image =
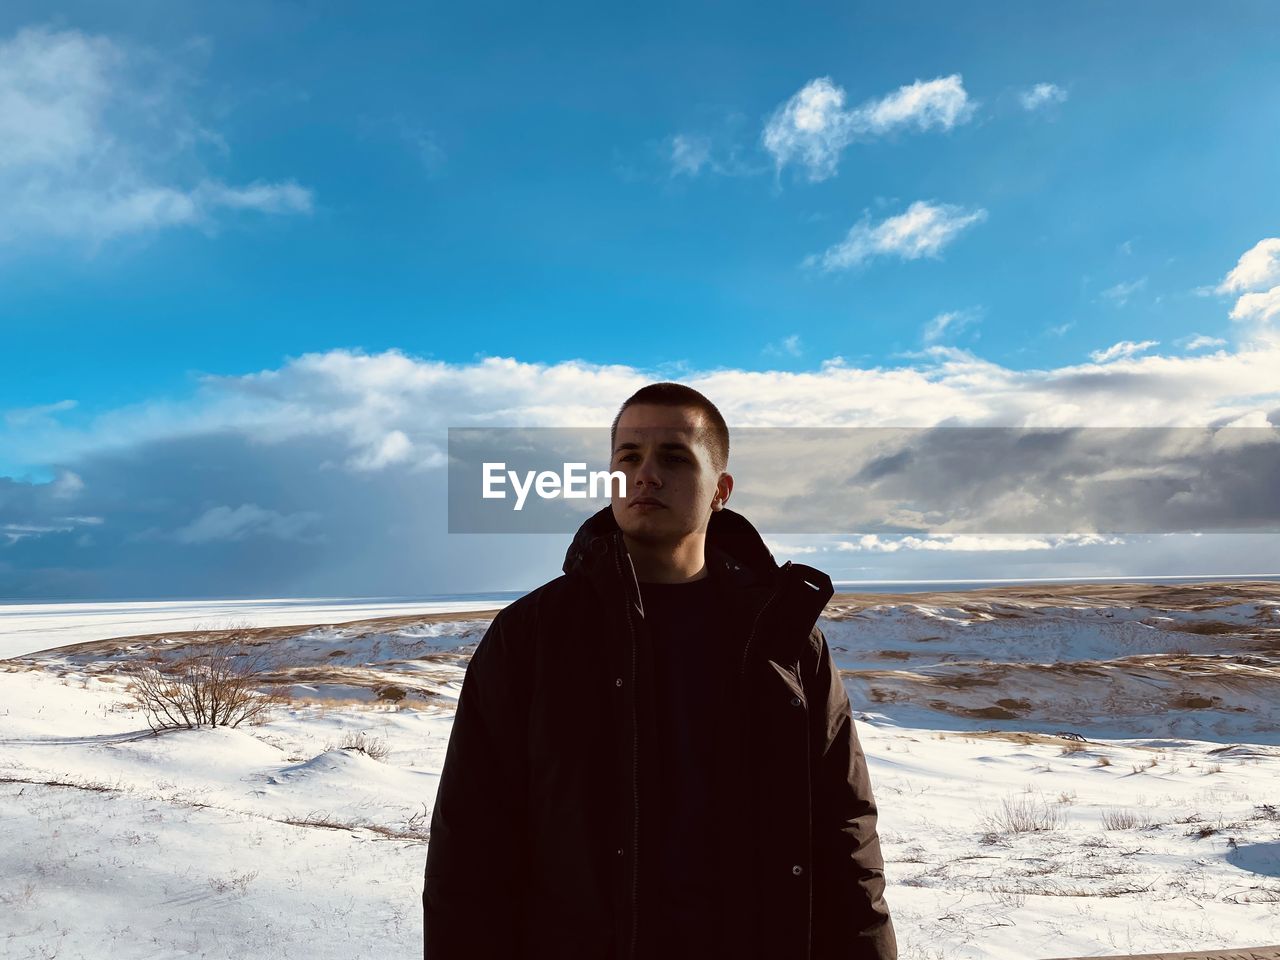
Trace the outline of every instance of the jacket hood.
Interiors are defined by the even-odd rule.
[[[726,507],[712,513],[708,525],[706,543],[708,562],[718,561],[741,576],[744,572],[749,580],[770,582],[780,569],[758,532],[744,516]],[[605,555],[608,549],[608,538],[621,531],[610,506],[605,506],[581,524],[567,551],[562,570],[567,574],[589,566],[593,557]]]
[[[828,575],[810,566],[788,562],[779,567],[755,527],[740,513],[724,508],[711,514],[706,536],[706,561],[711,572],[741,588],[734,605],[733,616],[752,618],[771,597],[780,597],[772,622],[777,636],[802,643],[835,591]],[[562,569],[565,574],[585,576],[607,594],[622,589],[642,618],[645,612],[638,584],[628,585],[635,577],[619,578],[614,570],[618,553],[626,557],[625,545],[610,506],[605,507],[582,523],[568,549]],[[783,659],[796,655],[794,647]]]

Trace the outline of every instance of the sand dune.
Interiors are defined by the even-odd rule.
[[[1280,585],[1262,582],[1163,585],[1106,582],[935,593],[836,595],[821,620],[850,696],[879,804],[889,899],[905,960],[994,960],[1209,949],[1280,943],[1280,649]],[[299,954],[326,958],[421,956],[419,897],[430,810],[467,662],[496,611],[490,609],[358,618],[342,623],[236,625],[80,641],[0,662],[0,861],[0,899],[10,928],[6,948],[18,956],[231,956],[252,960]],[[128,665],[169,661],[213,641],[232,638],[272,660],[264,681],[290,698],[260,725],[151,735],[125,689]],[[359,746],[372,741],[391,751],[379,759]]]

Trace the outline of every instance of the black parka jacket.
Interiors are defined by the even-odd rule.
[[[500,610],[472,655],[463,683],[433,812],[423,895],[425,960],[632,960],[642,956],[646,913],[637,874],[651,771],[640,768],[639,746],[652,693],[640,587],[610,506],[584,522],[568,549],[562,575]],[[708,571],[726,599],[722,622],[740,656],[724,665],[738,677],[739,708],[723,724],[724,759],[741,779],[741,802],[725,813],[733,841],[724,852],[723,889],[738,913],[722,932],[725,960],[895,960],[898,951],[887,904],[876,805],[844,686],[816,620],[834,591],[826,574],[790,561],[779,568],[752,524],[730,509],[712,513],[705,542]]]

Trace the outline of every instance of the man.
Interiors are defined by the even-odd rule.
[[[700,393],[677,383],[647,385],[624,403],[612,427],[612,468],[626,475],[625,493],[582,525],[567,552],[562,575],[501,610],[474,652],[461,691],[432,819],[423,893],[426,959],[699,960],[894,960],[898,950],[888,908],[872,790],[845,690],[816,620],[833,591],[829,577],[808,566],[776,563],[750,522],[729,509],[728,431],[718,409]]]

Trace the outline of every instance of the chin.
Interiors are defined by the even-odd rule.
[[[684,539],[691,531],[684,530],[672,522],[674,518],[668,517],[661,518],[664,522],[651,522],[656,518],[650,517],[628,517],[629,522],[618,523],[624,533],[636,541],[651,544],[675,544]]]

